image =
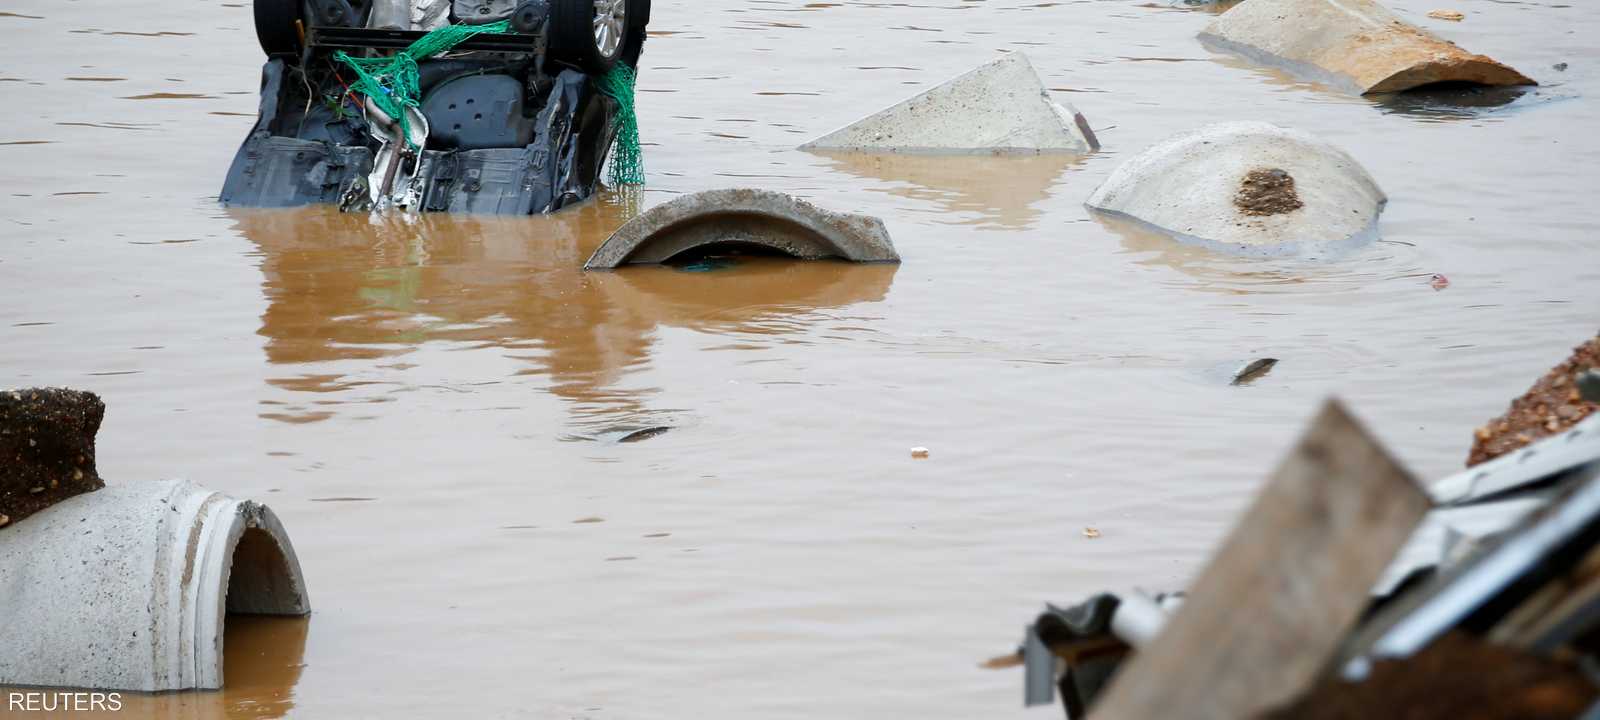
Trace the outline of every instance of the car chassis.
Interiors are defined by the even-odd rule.
[[[591,197],[617,133],[622,102],[603,91],[600,80],[619,66],[636,69],[649,17],[648,0],[255,0],[256,30],[268,59],[263,69],[258,120],[233,160],[219,198],[228,207],[289,207],[332,202],[343,209],[512,214],[548,213]],[[416,60],[418,99],[405,106],[406,122],[397,122],[356,89],[355,72],[338,57],[383,57],[405,50],[431,31],[450,24],[480,25],[507,22],[503,31],[475,33],[444,53]]]

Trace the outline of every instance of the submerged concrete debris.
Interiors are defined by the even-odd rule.
[[[1600,367],[1600,336],[1575,348],[1568,359],[1548,372],[1520,397],[1513,401],[1507,412],[1476,431],[1468,465],[1474,466],[1520,449],[1549,436],[1563,433],[1600,409],[1596,400],[1585,396],[1583,388],[1588,372]]]
[[[1438,83],[1466,83],[1482,85],[1536,85],[1535,81],[1492,58],[1467,52],[1452,43],[1405,22],[1373,0],[1251,0],[1236,6],[1214,20],[1199,37],[1208,46],[1238,54],[1258,63],[1280,67],[1302,78],[1329,84],[1354,94],[1398,92]]]
[[[728,189],[703,192],[681,197],[653,208],[628,222],[598,248],[584,267],[589,270],[611,269],[630,264],[658,264],[686,258],[724,253],[777,253],[801,259],[835,258],[857,262],[900,262],[883,222],[876,217],[835,213],[782,193],[752,189]]]
[[[0,391],[0,528],[20,521],[67,498],[101,489],[105,484],[97,473],[95,461],[95,440],[105,412],[105,404],[93,393],[66,389],[48,388]]]
[[[303,576],[284,529],[269,509],[178,481],[121,483],[107,487],[95,469],[95,441],[106,407],[93,393],[61,389],[0,391],[0,558],[0,685],[157,692],[222,687],[224,622],[227,614],[305,615],[310,611]]]
[[[1308,134],[1259,122],[1238,122],[1213,125],[1159,143],[1120,166],[1086,203],[1095,210],[1130,217],[1173,235],[1177,240],[1243,254],[1276,255],[1321,255],[1376,237],[1376,222],[1388,198],[1369,175],[1349,154]]]
[[[0,684],[156,692],[223,687],[223,630],[227,614],[304,615],[310,611],[303,575],[283,527],[267,507],[217,494],[182,481],[120,483],[64,501],[0,534],[0,618]]]
[[[891,152],[1022,152],[1027,153],[1054,152],[1087,153],[1099,149],[1098,141],[1082,114],[1070,106],[1052,100],[1026,55],[1010,53],[915,97],[802,146],[802,150],[831,150]]]

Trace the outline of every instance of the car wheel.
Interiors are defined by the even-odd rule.
[[[255,30],[261,47],[268,56],[299,56],[301,49],[300,33],[303,6],[301,0],[254,0],[253,6]]]
[[[643,10],[645,16],[640,18],[640,3],[636,0],[555,0],[551,5],[549,48],[552,59],[566,64],[573,65],[590,74],[601,75],[610,71],[625,55],[636,33],[635,27],[642,28],[648,14],[648,2]]]

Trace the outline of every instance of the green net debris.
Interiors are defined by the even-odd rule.
[[[625,64],[620,63],[597,83],[600,90],[618,102],[620,109],[618,117],[619,129],[613,148],[609,171],[610,184],[616,186],[645,184],[645,176],[635,103],[636,72]]]
[[[411,138],[407,108],[418,108],[420,104],[419,72],[417,62],[448,51],[475,35],[486,33],[505,33],[509,31],[509,21],[480,25],[449,25],[430,32],[392,57],[355,58],[340,50],[333,57],[352,69],[359,78],[351,86],[351,90],[367,96],[377,108],[396,120],[407,145],[416,148]]]

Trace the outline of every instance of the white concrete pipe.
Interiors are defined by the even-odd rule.
[[[227,614],[306,615],[310,608],[301,569],[283,527],[268,508],[178,481],[113,484],[101,490],[70,498],[0,532],[0,685],[61,687],[154,692],[222,688],[224,627]]]

